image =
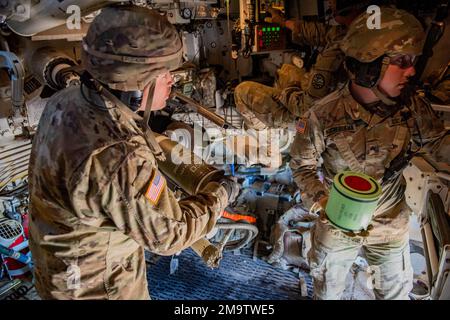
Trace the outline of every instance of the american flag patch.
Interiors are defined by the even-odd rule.
[[[166,185],[166,179],[162,176],[160,172],[156,171],[155,172],[150,182],[146,192],[145,196],[152,204],[153,205],[157,205],[161,196],[162,193]]]
[[[301,119],[300,118],[296,126],[296,128],[297,132],[301,134],[305,134],[304,133],[306,129],[307,124],[305,120]]]

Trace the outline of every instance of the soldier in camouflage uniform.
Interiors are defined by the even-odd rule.
[[[299,20],[289,20],[285,21],[275,9],[268,10],[272,15],[272,22],[277,23],[292,30],[292,41],[299,44],[319,48],[319,53],[315,63],[309,72],[292,65],[285,64],[278,72],[279,78],[274,88],[256,82],[248,81],[239,84],[235,89],[235,101],[238,112],[242,115],[246,127],[257,130],[262,130],[266,128],[286,128],[311,107],[314,101],[323,97],[335,89],[338,81],[339,70],[342,64],[344,56],[339,47],[339,42],[345,35],[347,27],[360,11],[355,7],[348,15],[335,17],[341,24],[337,26],[333,26],[322,23]]]
[[[448,105],[450,105],[450,62],[448,62],[448,65],[444,67],[439,76],[432,84],[433,88],[432,87],[431,93],[434,98],[436,98],[436,102]]]
[[[291,166],[294,178],[301,191],[303,204],[308,208],[318,207],[325,208],[331,182],[334,176],[341,171],[350,170],[370,175],[382,184],[383,192],[370,227],[357,234],[341,230],[331,225],[323,211],[312,232],[309,259],[311,274],[314,279],[315,297],[319,299],[339,299],[344,291],[346,276],[362,247],[372,272],[368,285],[373,287],[376,299],[407,299],[412,285],[412,270],[410,262],[408,224],[410,212],[404,200],[405,183],[402,172],[405,157],[408,151],[430,147],[441,135],[443,126],[426,100],[418,96],[406,97],[402,94],[409,78],[415,74],[413,58],[421,53],[425,35],[419,22],[411,15],[404,11],[381,7],[381,29],[368,29],[366,23],[369,14],[363,14],[354,21],[340,47],[346,55],[345,64],[351,79],[347,86],[330,94],[315,104],[297,123],[297,134],[291,149]],[[319,161],[323,161],[321,165],[323,180],[318,175]]]
[[[179,201],[167,187],[166,181],[158,169],[154,153],[160,156],[145,123],[138,123],[122,100],[125,93],[143,91],[139,108],[144,111],[162,109],[169,94],[172,81],[169,71],[180,65],[182,44],[176,30],[164,17],[146,8],[129,6],[117,6],[103,9],[93,22],[83,42],[83,62],[86,69],[82,85],[68,88],[55,94],[49,101],[42,116],[33,144],[30,167],[30,244],[35,266],[35,285],[40,296],[45,299],[149,299],[144,248],[159,255],[171,255],[189,246],[211,230],[227,204],[235,186],[226,181],[208,183],[198,195]]]

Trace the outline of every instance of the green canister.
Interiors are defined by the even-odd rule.
[[[331,223],[337,227],[346,231],[358,231],[365,230],[372,219],[373,214],[377,206],[378,201],[382,191],[380,184],[376,180],[369,176],[364,174],[349,171],[345,171],[337,174],[334,178],[325,211]]]

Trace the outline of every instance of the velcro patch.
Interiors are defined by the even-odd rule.
[[[356,130],[354,125],[352,124],[350,125],[342,125],[329,128],[325,129],[324,132],[325,136],[328,136],[333,134],[342,132],[346,131],[355,132]]]
[[[397,117],[391,118],[389,121],[389,126],[395,126],[402,125],[407,123],[407,119],[401,116],[399,116]]]
[[[145,191],[145,196],[154,206],[157,205],[160,199],[161,195],[164,190],[166,186],[166,179],[162,176],[160,172],[155,170],[155,172],[150,182],[146,192]]]
[[[306,120],[305,120],[301,118],[300,118],[296,125],[296,129],[299,134],[304,134],[306,130],[307,124]]]

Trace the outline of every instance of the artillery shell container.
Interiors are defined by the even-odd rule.
[[[334,178],[329,197],[325,210],[330,222],[337,227],[346,231],[358,231],[365,230],[371,221],[379,200],[382,190],[380,185],[376,180],[369,176],[364,174],[349,171],[345,171],[337,174]]]
[[[163,151],[166,157],[166,161],[158,161],[158,167],[164,175],[176,185],[185,191],[188,195],[196,195],[208,182],[215,181],[220,181],[224,176],[224,172],[206,163],[191,151],[180,144],[171,140],[167,137],[162,135],[156,135],[156,139]]]

